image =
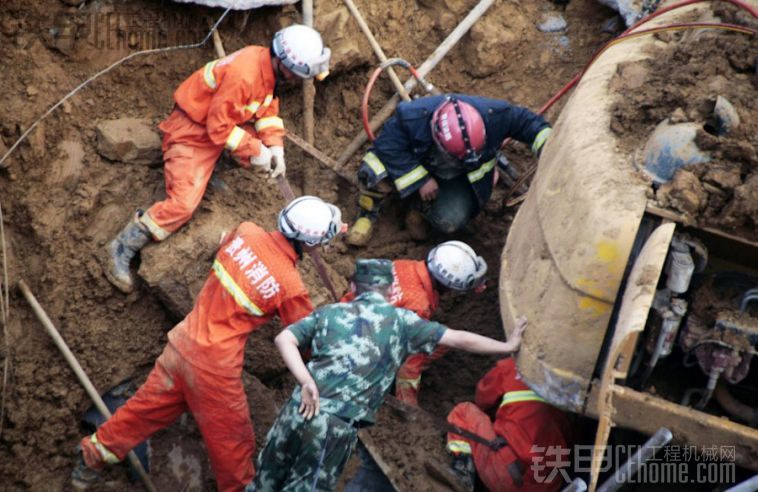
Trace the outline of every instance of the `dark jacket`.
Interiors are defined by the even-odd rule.
[[[394,116],[387,121],[374,145],[364,157],[358,171],[359,178],[371,189],[380,181],[389,176],[403,199],[415,192],[435,174],[432,164],[438,148],[432,137],[430,122],[433,113],[448,95],[425,97],[399,104]],[[510,137],[532,146],[534,151],[540,147],[549,132],[541,132],[550,127],[543,117],[523,108],[501,100],[458,94],[450,94],[475,107],[483,118],[486,130],[486,143],[478,162],[466,169],[467,174],[481,207],[486,203],[492,192],[493,173],[496,165],[496,153],[505,139]]]

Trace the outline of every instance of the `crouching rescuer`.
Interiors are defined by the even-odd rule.
[[[175,108],[159,126],[164,135],[162,145],[167,199],[153,204],[146,212],[139,211],[108,246],[108,264],[104,272],[109,281],[126,294],[134,288],[129,267],[132,259],[150,240],[162,241],[189,221],[202,199],[218,158],[225,149],[245,168],[261,168],[274,178],[286,172],[283,143],[285,132],[279,109],[278,89],[286,81],[297,78],[324,78],[328,73],[330,50],[325,47],[318,32],[304,25],[292,25],[277,32],[270,47],[248,46],[221,59],[211,61],[191,75],[174,92]]]
[[[460,241],[447,241],[436,246],[429,251],[425,260],[410,260],[406,259],[393,261],[393,271],[394,279],[390,292],[389,301],[393,306],[410,310],[422,318],[429,320],[438,308],[440,293],[446,291],[465,293],[473,291],[479,294],[485,290],[487,263],[468,245]],[[395,388],[396,397],[408,404],[417,405],[422,373],[430,367],[433,362],[446,354],[448,350],[445,346],[439,345],[431,354],[419,353],[409,355],[397,373]],[[356,297],[352,292],[345,295],[341,301],[348,302]]]
[[[358,429],[372,424],[398,369],[408,354],[420,352],[430,354],[438,344],[482,354],[510,354],[519,348],[524,326],[514,331],[509,342],[502,342],[469,332],[449,329],[441,324],[425,320],[411,311],[393,306],[388,301],[393,280],[393,266],[390,260],[357,260],[351,287],[356,296],[353,301],[325,306],[281,332],[274,341],[298,384],[267,435],[267,443],[259,457],[255,486],[257,491],[293,491],[334,490],[337,481],[356,443]],[[312,357],[306,366],[299,351],[310,347]]]
[[[255,444],[253,428],[241,377],[245,344],[250,333],[277,315],[283,324],[294,323],[313,311],[312,303],[296,267],[303,251],[326,244],[344,228],[338,208],[316,197],[304,196],[295,200],[279,213],[277,232],[267,232],[251,222],[244,222],[221,243],[209,275],[192,310],[187,317],[168,333],[168,343],[146,380],[133,397],[93,434],[81,440],[81,462],[71,475],[77,486],[98,480],[97,472],[107,464],[123,460],[130,450],[157,431],[168,426],[186,411],[192,412],[203,437],[219,491],[242,491],[254,477],[253,457]]]
[[[549,124],[539,115],[505,101],[461,94],[424,97],[399,104],[394,116],[387,121],[373,146],[363,158],[358,170],[358,177],[361,188],[359,199],[359,217],[345,239],[354,246],[363,246],[369,241],[383,201],[394,187],[410,210],[406,217],[406,224],[413,239],[425,240],[427,223],[440,232],[450,234],[460,230],[479,213],[490,197],[495,183],[495,170],[499,165],[508,175],[514,173],[504,156],[497,154],[503,142],[509,137],[530,145],[533,153],[539,154],[551,131]]]
[[[467,402],[456,405],[447,417],[449,422],[479,435],[488,440],[503,440],[505,445],[496,451],[485,445],[452,433],[447,435],[447,450],[453,457],[452,468],[469,490],[473,490],[477,475],[490,492],[520,491],[529,492],[551,492],[561,490],[566,484],[562,475],[553,468],[563,459],[568,466],[571,438],[571,426],[565,413],[547,403],[521,380],[512,357],[498,362],[479,382],[476,389],[475,403]],[[489,417],[494,412],[494,423]],[[521,323],[526,323],[523,318],[516,322]]]

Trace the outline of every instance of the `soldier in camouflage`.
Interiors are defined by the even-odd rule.
[[[424,320],[411,311],[392,306],[387,299],[393,279],[392,262],[388,260],[356,260],[356,271],[351,284],[357,295],[355,301],[324,306],[281,332],[274,340],[286,364],[299,383],[269,432],[266,445],[259,457],[255,487],[256,491],[332,491],[356,443],[358,429],[374,423],[375,415],[406,356],[411,353],[431,353],[438,344],[482,354],[506,355],[518,350],[523,329],[515,332],[507,343],[468,332],[450,329],[438,323]],[[310,347],[313,357],[306,367],[299,349]]]

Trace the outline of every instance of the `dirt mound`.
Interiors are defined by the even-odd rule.
[[[52,114],[0,169],[0,192],[9,247],[11,279],[25,278],[95,384],[103,392],[129,378],[141,383],[165,344],[165,334],[188,308],[208,272],[218,234],[246,218],[271,229],[283,201],[272,184],[239,168],[219,173],[190,224],[165,242],[145,248],[139,272],[144,279],[137,291],[125,297],[104,280],[99,260],[105,245],[136,210],[164,197],[162,167],[109,161],[97,154],[97,123],[127,117],[146,119],[154,126],[171,111],[173,89],[190,73],[216,56],[209,45],[203,48],[137,57],[91,84]],[[6,95],[0,103],[0,149],[9,147],[27,126],[68,91],[100,69],[132,51],[200,40],[220,11],[151,0],[86,2],[50,0],[7,0],[0,14],[0,56],[11,69],[0,71],[0,83]],[[552,2],[497,2],[429,77],[439,88],[504,98],[535,109],[568,80],[606,36],[599,25],[613,13],[589,0],[576,0],[564,11],[569,27],[565,33],[543,34],[534,27],[546,12],[555,12]],[[0,352],[0,360],[11,357],[4,428],[0,442],[0,483],[8,490],[66,490],[76,444],[83,434],[79,418],[90,402],[21,297],[15,293],[11,300],[10,353]],[[375,61],[364,37],[338,0],[317,3],[315,18],[335,54],[333,76],[316,87],[316,146],[335,157],[360,128],[358,109],[361,92]],[[475,4],[474,0],[356,2],[389,56],[402,56],[418,66]],[[213,490],[214,486],[197,429],[189,418],[153,437],[155,482],[167,491],[182,482],[190,490]],[[246,351],[245,381],[260,445],[276,412],[269,403],[285,399],[292,384],[269,340],[280,327],[275,322],[253,335]],[[453,353],[434,366],[422,380],[421,404],[443,417],[456,402],[472,398],[475,383],[495,359]],[[414,243],[403,229],[398,203],[393,201],[380,223],[378,236],[370,248],[358,252],[340,244],[323,253],[336,286],[343,288],[354,256],[421,258],[439,236],[424,244]],[[294,188],[338,202],[349,220],[355,212],[355,191],[294,147],[288,146],[289,176]],[[249,44],[265,44],[277,28],[300,18],[295,6],[233,14],[219,29],[228,53]],[[379,437],[404,470],[407,487],[427,481],[419,458],[403,453],[413,441],[417,453],[442,453],[443,434],[419,425],[399,422]],[[479,297],[451,296],[443,298],[438,319],[451,325],[502,338],[496,288]],[[498,207],[504,191],[499,189],[485,212],[460,236],[480,252],[495,271],[511,218]],[[300,133],[301,93],[295,85],[282,94],[284,124]],[[307,258],[301,268],[316,303],[329,300]],[[122,467],[108,471],[104,489],[129,489]],[[370,105],[375,112],[392,92],[388,81],[381,79]],[[517,162],[530,158],[519,148],[510,155]]]
[[[688,166],[677,171],[672,180],[656,188],[655,197],[657,204],[684,214],[687,221],[713,226],[754,240],[758,238],[758,122],[758,106],[755,95],[758,88],[755,53],[758,48],[758,40],[751,36],[737,33],[711,30],[699,30],[685,33],[661,35],[661,47],[653,58],[644,62],[622,65],[613,84],[621,96],[613,111],[612,129],[621,137],[623,147],[640,162],[642,148],[655,127],[665,119],[673,124],[691,122],[697,125],[695,144],[710,159],[707,163]],[[720,133],[712,114],[718,96],[726,99],[736,110],[740,122],[737,127]],[[722,8],[716,12],[725,22],[747,23],[747,19],[733,8]]]

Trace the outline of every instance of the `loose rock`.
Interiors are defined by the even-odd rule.
[[[538,30],[547,33],[564,31],[567,27],[567,23],[563,16],[559,14],[549,14],[544,17],[541,23],[537,25]]]
[[[133,118],[124,118],[115,120],[102,121],[96,126],[97,138],[97,151],[104,157],[112,161],[126,162],[138,164],[153,164],[162,162],[161,141],[157,132],[153,130],[150,120]]]

